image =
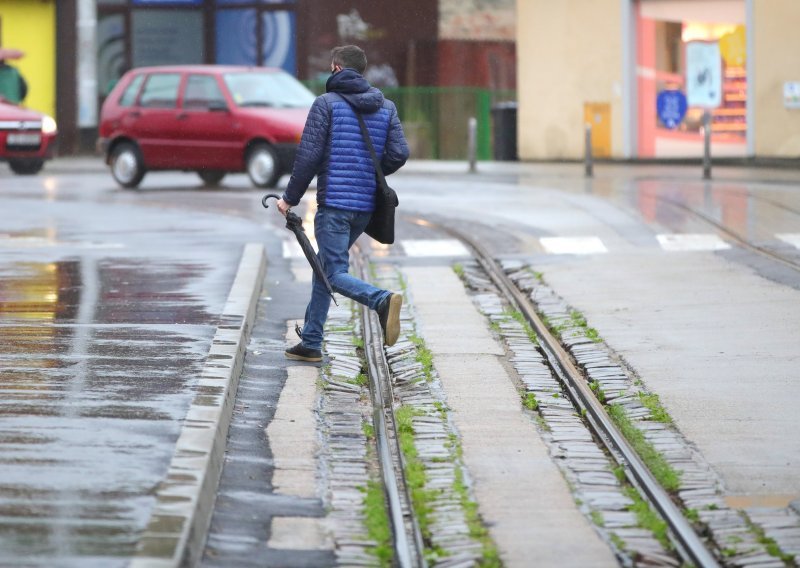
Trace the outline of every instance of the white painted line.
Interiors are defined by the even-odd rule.
[[[544,237],[539,239],[541,244],[545,251],[551,254],[588,254],[607,253],[608,251],[601,239],[593,236],[591,237]]]
[[[711,251],[728,249],[731,247],[718,236],[714,234],[658,234],[657,238],[663,250],[671,252],[700,251]]]
[[[460,241],[453,239],[410,239],[400,241],[407,256],[414,257],[440,257],[463,256],[470,256],[469,252]]]
[[[300,246],[296,241],[290,240],[284,240],[282,244],[282,254],[283,258],[303,258],[304,255]]]
[[[305,258],[305,254],[299,244],[294,238],[291,238],[282,242],[282,254],[283,258],[293,259],[294,258]],[[315,239],[310,239],[310,241],[315,250],[317,250],[317,245]]]
[[[774,235],[779,239],[799,249],[800,249],[800,233],[782,233]]]

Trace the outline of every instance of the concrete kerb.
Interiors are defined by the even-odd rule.
[[[166,477],[157,488],[156,503],[130,566],[134,568],[161,568],[196,565],[202,556],[206,532],[210,522],[223,463],[224,451],[237,388],[266,268],[266,259],[263,245],[250,243],[245,245],[240,263],[217,329],[201,376],[194,387],[195,396],[184,421]]]

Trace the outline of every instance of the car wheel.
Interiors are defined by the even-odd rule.
[[[262,188],[272,188],[276,186],[281,174],[277,155],[274,149],[268,145],[263,143],[253,146],[247,155],[246,162],[246,167],[247,173],[252,183],[256,186]]]
[[[33,175],[38,173],[43,168],[44,162],[43,160],[9,160],[9,168],[15,173],[19,175]]]
[[[199,170],[197,173],[207,187],[212,187],[217,186],[227,173],[219,170]]]
[[[137,146],[131,143],[125,142],[115,147],[112,153],[110,162],[112,175],[117,183],[124,188],[136,188],[143,178],[146,172],[140,152]]]

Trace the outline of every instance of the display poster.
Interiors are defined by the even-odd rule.
[[[689,107],[718,108],[722,102],[722,61],[718,42],[693,41],[686,44],[686,90]]]
[[[800,109],[800,81],[793,81],[791,82],[785,82],[783,89],[784,107],[788,109]]]

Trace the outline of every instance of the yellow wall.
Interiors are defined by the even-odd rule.
[[[754,62],[755,88],[754,92],[755,132],[755,154],[760,157],[800,157],[800,109],[786,109],[783,104],[783,86],[785,81],[800,81],[800,34],[797,29],[800,22],[800,0],[755,0],[753,8]]]
[[[8,62],[20,70],[28,84],[28,95],[22,104],[55,117],[56,54],[55,49],[55,0],[0,0],[0,39],[3,47],[19,49],[26,53],[24,58]]]
[[[517,0],[518,106],[518,148],[520,159],[581,159],[584,149],[584,103],[609,103],[611,107],[611,144],[613,157],[622,157],[622,18],[619,0]]]

